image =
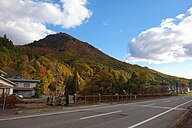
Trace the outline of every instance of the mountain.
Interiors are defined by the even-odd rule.
[[[33,52],[33,55],[38,54],[36,55],[47,56],[51,56],[58,59],[59,60],[64,60],[64,62],[69,64],[70,65],[77,62],[78,61],[83,60],[84,62],[82,63],[95,63],[102,64],[102,66],[106,66],[115,69],[123,70],[128,71],[131,73],[138,68],[142,68],[140,66],[136,65],[131,65],[127,63],[119,61],[107,55],[101,51],[89,44],[85,42],[83,42],[65,33],[59,33],[57,34],[49,35],[43,39],[34,42],[24,46],[22,47],[25,49],[25,53],[29,54]]]
[[[175,85],[178,83],[181,85],[188,85],[189,80],[187,79],[166,75],[148,68],[130,64],[122,62],[107,55],[93,46],[85,42],[79,40],[65,33],[56,33],[58,34],[49,35],[43,39],[34,42],[26,45],[20,46],[13,46],[13,43],[9,40],[5,36],[0,39],[0,44],[1,48],[0,55],[2,55],[0,59],[1,63],[1,69],[7,72],[12,76],[19,75],[31,79],[37,79],[41,80],[40,88],[44,93],[48,93],[51,88],[55,86],[55,71],[56,65],[58,65],[59,73],[59,91],[66,91],[70,92],[72,88],[76,90],[79,94],[108,94],[123,93],[123,90],[129,91],[128,87],[132,77],[135,72],[138,81],[143,81],[139,84],[148,85]]]

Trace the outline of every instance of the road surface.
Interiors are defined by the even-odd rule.
[[[174,97],[147,101],[123,104],[119,104],[108,106],[94,108],[82,109],[68,111],[64,111],[52,113],[47,113],[32,115],[27,115],[23,116],[23,115],[18,116],[6,117],[0,117],[0,128],[137,128],[169,128],[174,122],[177,117],[184,112],[185,112],[188,107],[192,105],[192,96],[182,96],[178,97]]]

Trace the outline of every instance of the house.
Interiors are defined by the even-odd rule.
[[[5,93],[8,94],[13,94],[13,89],[16,85],[17,84],[11,81],[4,77],[8,74],[4,72],[5,71],[0,70],[0,95],[5,94]]]
[[[178,86],[178,87],[175,85],[160,85],[161,88],[168,88],[169,92],[174,93],[178,93],[176,92],[181,93],[185,93],[190,92],[190,87],[182,86]]]
[[[35,93],[34,86],[35,88],[37,84],[40,83],[40,80],[31,80],[19,77],[19,78],[17,77],[15,78],[9,78],[9,80],[15,83],[16,83],[16,85],[13,89],[13,93],[15,94],[22,95],[24,97],[29,98],[35,95]]]

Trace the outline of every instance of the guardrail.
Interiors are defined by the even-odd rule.
[[[135,100],[150,99],[152,99],[165,97],[169,97],[173,95],[171,94],[139,94],[135,95],[102,95],[86,96],[82,96],[76,95],[74,100],[77,105],[80,104],[88,104],[105,103],[122,102],[123,102]]]

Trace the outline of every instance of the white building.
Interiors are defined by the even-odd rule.
[[[16,94],[22,95],[24,97],[31,97],[35,95],[35,92],[34,87],[36,87],[36,85],[41,81],[39,80],[32,80],[21,78],[9,78],[9,80],[17,84],[16,85],[14,88],[13,93]]]
[[[8,74],[4,72],[5,71],[0,70],[0,95],[5,93],[8,94],[13,94],[13,88],[17,85],[15,83],[5,78],[5,76]]]

